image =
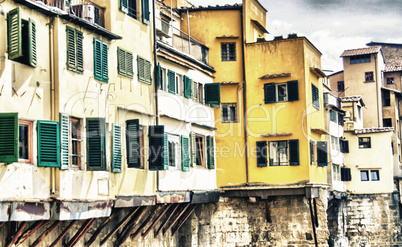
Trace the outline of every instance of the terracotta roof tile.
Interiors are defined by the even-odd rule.
[[[362,106],[364,107],[365,105],[363,101],[362,96],[358,95],[353,95],[355,96],[351,96],[341,97],[340,100],[342,102],[358,102],[360,101]]]
[[[395,72],[402,71],[402,64],[400,65],[390,66],[386,66],[384,70],[384,72]]]
[[[393,132],[394,130],[394,128],[392,127],[374,127],[370,128],[356,129],[355,130],[355,134],[361,134],[372,133],[389,132]]]
[[[360,55],[371,54],[378,53],[381,48],[381,46],[371,46],[373,47],[361,48],[357,49],[345,50],[341,55],[341,57],[345,57],[352,56]]]

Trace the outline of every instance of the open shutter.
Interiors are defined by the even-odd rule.
[[[175,72],[174,72],[170,70],[168,70],[168,91],[169,93],[173,93],[174,94],[176,90],[175,89]]]
[[[214,145],[214,140],[213,136],[207,136],[207,168],[209,169],[213,169],[215,168],[215,164]]]
[[[118,47],[117,49],[118,63],[118,73],[122,75],[127,75],[126,72],[126,52]]]
[[[8,35],[8,55],[9,59],[15,59],[20,57],[23,55],[22,50],[22,27],[20,13],[20,7],[19,7],[12,10],[7,13]]]
[[[138,119],[134,119],[132,120],[127,120],[126,122],[127,126],[126,133],[126,143],[127,161],[128,167],[132,167],[139,168],[141,167],[140,138],[140,128],[139,121]]]
[[[18,162],[19,155],[18,151],[19,139],[19,130],[18,117],[18,113],[0,113],[0,163],[7,163]]]
[[[137,57],[137,68],[138,80],[141,81],[145,81],[145,72],[144,65],[145,67],[144,61],[145,63],[144,59],[138,56]]]
[[[310,145],[310,164],[312,164],[313,166],[314,162],[314,141],[312,140],[311,139],[309,143]]]
[[[256,152],[257,156],[257,167],[267,167],[267,142],[265,141],[257,141],[256,144],[256,148],[257,148]]]
[[[94,75],[95,79],[100,80],[102,80],[102,51],[101,53],[102,46],[102,42],[99,40],[94,38],[94,48],[93,46],[94,54]]]
[[[327,148],[327,142],[317,142],[317,162],[318,166],[319,166],[323,167],[328,165]]]
[[[120,173],[122,171],[121,167],[122,161],[122,157],[121,138],[121,126],[117,124],[112,124],[112,135],[111,148],[112,152],[111,155],[111,166],[112,172],[116,173]]]
[[[264,84],[264,100],[265,104],[272,103],[274,103],[276,101],[275,90],[275,84],[273,83],[267,83],[269,84]]]
[[[157,72],[157,78],[158,88],[161,89],[162,89],[162,72],[161,67],[159,62],[158,61]]]
[[[38,167],[60,167],[60,133],[59,122],[52,121],[38,120],[38,137],[37,135],[38,141]]]
[[[190,132],[190,137],[191,153],[191,167],[196,166],[196,143],[195,134],[194,132]]]
[[[338,123],[340,126],[344,126],[344,114],[340,113],[338,113]]]
[[[151,62],[146,60],[145,61],[145,81],[149,84],[151,84],[152,80],[151,66]]]
[[[298,166],[299,164],[299,140],[295,139],[293,140],[289,140],[289,164],[292,166]]]
[[[106,133],[105,118],[87,118],[86,124],[87,136],[87,160],[88,170],[106,170],[106,157],[105,152],[106,148],[105,137]]]
[[[288,101],[295,101],[299,100],[299,94],[298,85],[298,81],[296,80],[294,81],[288,81],[287,84],[288,97]]]
[[[167,133],[164,133],[163,148],[164,146],[163,159],[163,168],[164,170],[168,170],[169,166],[169,152],[168,137]]]
[[[120,10],[126,14],[128,13],[128,0],[120,0]]]
[[[150,22],[150,15],[149,4],[149,0],[142,0],[142,20],[144,24],[148,24],[149,26]]]
[[[76,69],[76,53],[75,30],[67,26],[66,28],[66,32],[67,50],[67,69],[75,71]]]
[[[60,129],[61,135],[60,135],[61,155],[61,164],[60,169],[64,170],[68,170],[69,168],[70,159],[69,154],[69,138],[70,134],[69,129],[69,118],[68,114],[60,113],[59,115]]]
[[[189,138],[184,136],[181,136],[181,163],[182,171],[187,172],[190,170],[190,164],[189,147]]]
[[[189,77],[185,76],[184,77],[184,97],[190,99],[192,98],[192,81]]]
[[[149,170],[163,170],[165,169],[164,165],[166,157],[165,152],[167,153],[167,148],[165,142],[165,135],[164,130],[164,126],[149,126]],[[167,139],[166,142],[167,144]]]
[[[28,54],[29,63],[32,67],[36,67],[37,63],[37,49],[36,30],[36,25],[34,21],[30,18],[29,20],[28,27],[28,44],[29,56]]]
[[[106,43],[104,42],[102,42],[102,81],[104,82],[108,82],[108,47]]]
[[[312,103],[313,107],[317,109],[318,111],[320,107],[319,98],[319,90],[316,86],[312,84]]]
[[[81,73],[84,71],[83,58],[83,33],[77,30],[75,30],[76,36],[76,70]]]
[[[341,168],[341,181],[351,181],[351,169],[349,168]]]
[[[219,105],[220,103],[220,84],[218,83],[211,83],[209,84],[205,84],[204,87],[205,103],[208,104]]]
[[[340,142],[340,149],[341,153],[349,153],[349,145],[348,140],[339,140]]]
[[[133,78],[134,73],[133,70],[133,54],[129,52],[126,52],[126,75],[131,78]]]

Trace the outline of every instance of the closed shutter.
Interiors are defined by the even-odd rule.
[[[192,98],[192,81],[189,77],[185,76],[184,77],[184,97],[190,99]]]
[[[106,170],[106,157],[105,153],[106,147],[105,139],[106,133],[105,118],[88,118],[86,122],[87,138],[87,160],[88,170]]]
[[[102,81],[104,82],[108,82],[108,47],[106,43],[104,42],[102,42]]]
[[[94,39],[94,75],[95,79],[100,80],[102,80],[102,55],[101,51],[102,47],[101,41],[97,39]]]
[[[299,100],[299,94],[298,85],[298,81],[296,80],[294,81],[288,81],[287,84],[288,97],[288,101],[295,101]]]
[[[167,133],[164,133],[163,145],[164,149],[163,156],[163,168],[164,170],[168,170],[169,166],[169,152],[168,137]],[[173,156],[174,157],[175,157],[174,153]],[[173,148],[174,150],[174,147]]]
[[[8,35],[8,55],[9,59],[15,59],[20,57],[23,55],[22,50],[22,27],[20,13],[20,7],[19,7],[12,10],[7,13]]]
[[[191,153],[191,166],[196,166],[196,143],[195,134],[194,132],[190,132],[190,137]]]
[[[60,167],[60,133],[59,122],[51,121],[39,120],[38,123],[38,167]]]
[[[257,141],[256,144],[256,148],[257,148],[256,152],[257,158],[257,167],[267,167],[267,142],[265,141]]]
[[[274,103],[276,100],[275,89],[275,85],[274,83],[270,83],[268,84],[264,84],[264,100],[265,104],[272,103]]]
[[[351,181],[351,169],[349,168],[341,168],[341,181]]]
[[[143,81],[144,83],[145,79],[145,71],[144,66],[145,66],[144,62],[145,63],[144,59],[138,56],[137,57],[137,69],[138,79],[139,81]]]
[[[158,88],[161,89],[162,89],[162,72],[161,67],[159,62],[158,61],[157,72],[157,78]]]
[[[120,10],[126,14],[128,13],[128,0],[120,0]]]
[[[340,126],[344,126],[344,115],[342,113],[338,113],[338,123]]]
[[[126,75],[131,78],[133,78],[134,73],[133,70],[133,54],[129,52],[126,52]]]
[[[36,26],[35,22],[31,19],[29,19],[28,28],[28,47],[29,53],[28,57],[29,63],[32,67],[36,67],[37,63],[37,49],[36,30]]]
[[[75,30],[76,36],[76,68],[77,72],[81,73],[84,71],[83,48],[83,33],[77,30]]]
[[[318,166],[319,166],[323,167],[328,165],[327,148],[327,142],[317,142],[317,162]]]
[[[209,84],[205,84],[204,87],[205,99],[205,103],[208,104],[219,105],[220,103],[220,84],[218,83],[211,83]]]
[[[187,172],[190,170],[190,162],[189,145],[189,138],[184,136],[181,136],[181,163],[182,171]]]
[[[122,75],[127,75],[126,70],[126,52],[118,47],[117,51],[118,59],[118,73]]]
[[[140,136],[140,128],[139,121],[138,119],[135,119],[131,120],[127,120],[126,122],[127,126],[126,133],[126,143],[127,157],[127,161],[128,167],[141,168]]]
[[[168,70],[168,91],[169,93],[173,93],[174,94],[176,92],[175,87],[175,72],[174,72],[170,70]]]
[[[146,83],[151,84],[152,80],[151,65],[151,63],[149,61],[145,60],[144,69],[145,69],[144,73],[145,77],[145,82],[148,82]]]
[[[68,170],[69,168],[70,159],[69,154],[69,138],[70,134],[69,127],[69,116],[68,114],[60,113],[59,115],[60,129],[61,135],[60,135],[61,155],[61,164],[60,169],[64,170]]]
[[[111,152],[111,166],[112,172],[116,173],[120,173],[122,171],[121,166],[122,162],[121,133],[121,126],[117,124],[112,124],[112,131]]]
[[[75,71],[76,69],[76,43],[75,34],[76,34],[75,30],[67,26],[66,28],[66,32],[67,50],[67,69]]]
[[[165,155],[164,155],[167,148],[166,147],[164,139],[165,139],[164,128],[164,126],[149,126],[149,170],[164,170]]]
[[[18,113],[0,113],[0,163],[9,163],[18,162],[19,155],[18,151],[19,139],[19,130],[18,117]]]
[[[299,164],[299,140],[295,139],[296,140],[289,140],[289,164],[292,166],[298,166]]]
[[[144,24],[150,24],[150,15],[149,4],[149,0],[142,0],[142,20]]]
[[[214,140],[213,136],[207,136],[207,168],[210,169],[214,169],[215,167],[215,162],[214,164],[215,159],[214,150]]]
[[[313,107],[317,109],[318,111],[320,107],[319,98],[319,90],[316,86],[312,84],[312,103]]]
[[[310,140],[310,163],[311,164],[313,165],[314,163],[314,141],[312,140]]]
[[[340,149],[341,153],[349,153],[349,145],[348,140],[340,140]]]

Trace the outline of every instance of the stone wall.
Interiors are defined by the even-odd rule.
[[[346,221],[347,217],[347,201],[345,198],[337,199],[333,198],[329,200],[327,211],[328,224],[328,228],[330,233],[330,239],[328,243],[330,247],[334,246],[341,247],[349,247],[348,238],[346,237],[347,227]]]

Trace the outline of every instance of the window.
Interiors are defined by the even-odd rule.
[[[373,76],[373,72],[365,72],[365,82],[373,82],[374,81]]]
[[[165,68],[161,68],[160,73],[160,80],[159,89],[166,91],[167,89],[166,73],[166,69]]]
[[[371,181],[378,181],[380,180],[379,175],[379,170],[372,170],[370,171],[371,177]]]
[[[79,31],[68,26],[66,27],[67,49],[67,69],[75,72],[82,73],[83,73],[84,69],[83,64],[83,33]]]
[[[70,117],[70,138],[69,143],[70,148],[69,152],[70,160],[70,165],[74,167],[79,167],[81,163],[81,156],[82,158],[81,151],[81,145],[82,141],[81,136],[81,123],[80,119],[72,117]]]
[[[272,83],[264,84],[264,100],[265,104],[278,102],[291,101],[297,101],[298,99],[298,81],[287,81],[289,82],[278,84]]]
[[[87,137],[86,135],[87,147],[87,162],[88,170],[106,170],[106,157],[105,153],[106,147],[106,124],[104,118],[86,118],[86,131]]]
[[[317,142],[317,146],[316,144],[317,150],[317,165],[321,167],[324,167],[328,165],[328,151],[327,142]]]
[[[357,107],[358,113],[358,118],[359,120],[362,119],[362,115],[361,106],[358,105]]]
[[[394,77],[388,77],[390,78],[386,78],[387,82],[388,85],[392,85],[395,84],[394,81]]]
[[[144,82],[148,84],[151,84],[152,80],[151,69],[151,62],[139,56],[137,56],[137,64],[138,80],[142,82]]]
[[[331,149],[334,150],[339,151],[339,138],[332,136],[331,137]]]
[[[349,144],[348,140],[340,140],[340,152],[343,153],[349,153]]]
[[[205,137],[200,135],[196,135],[195,137],[196,143],[196,165],[200,167],[206,167],[205,150]]]
[[[340,92],[344,92],[345,88],[344,87],[344,81],[338,81],[337,84],[337,91]]]
[[[319,90],[316,86],[312,84],[312,103],[313,107],[317,109],[318,110],[320,109],[319,94]]]
[[[32,163],[32,134],[33,136],[32,129],[32,123],[31,121],[19,120],[19,141],[18,145],[19,153],[19,157],[18,162],[23,163]]]
[[[387,118],[383,119],[383,127],[392,127],[392,119],[390,118]]]
[[[310,164],[313,165],[314,165],[315,159],[315,151],[314,153],[315,147],[315,142],[312,140],[311,139],[309,143],[310,149]]]
[[[199,102],[199,86],[198,82],[193,81],[193,99],[195,102]]]
[[[94,78],[103,82],[108,82],[108,45],[104,42],[95,38],[94,39],[94,49],[93,47],[94,53]]]
[[[299,149],[298,140],[291,140],[287,141],[270,141],[269,144],[269,160],[270,166],[280,166],[295,165],[299,165]]]
[[[226,103],[222,104],[222,122],[225,123],[236,123],[237,121],[237,116],[236,103]]]
[[[236,61],[236,44],[235,42],[231,42],[229,43],[221,43],[221,60],[224,61]]]
[[[20,7],[19,7],[12,10],[7,13],[8,49],[8,55],[9,59],[17,62],[36,67],[37,63],[36,36],[36,26],[35,22],[31,18],[27,21],[21,19],[20,11]]]
[[[138,168],[143,169],[144,167],[144,159],[142,151],[143,151],[144,143],[143,129],[140,127],[138,119],[133,119],[131,120],[127,120],[126,123],[126,140],[127,160],[127,164],[129,168]]]
[[[367,148],[371,148],[371,138],[369,137],[359,137],[358,142],[359,140],[359,147],[360,149]]]
[[[369,176],[368,172],[370,171],[367,170],[362,170],[364,171],[360,171],[361,181],[369,181]]]
[[[175,76],[176,81],[175,82],[176,94],[181,95],[179,96],[183,96],[184,92],[183,77],[182,75],[176,73],[176,78]]]
[[[168,70],[167,77],[168,82],[167,89],[168,87],[168,92],[171,93],[175,94],[177,93],[176,80],[175,72],[174,72],[170,70]]]
[[[371,55],[369,54],[364,55],[352,56],[350,58],[350,64],[368,63],[371,61]]]
[[[215,167],[215,150],[214,137],[212,136],[208,136],[206,137],[207,147],[207,168],[210,169],[214,169]]]
[[[361,181],[379,181],[380,179],[379,174],[379,170],[362,170],[360,171]],[[369,176],[370,173],[370,178]]]
[[[329,111],[330,115],[330,121],[335,122],[333,123],[337,123],[338,121],[337,116],[338,118],[337,114],[338,115],[336,111],[332,110]]]
[[[341,179],[340,167],[339,165],[333,164],[332,167],[332,177],[333,181],[340,181]]]
[[[202,104],[204,103],[204,84],[200,83],[198,85],[198,102]]]
[[[257,163],[257,167],[266,167],[267,165],[267,142],[265,141],[259,141],[257,142],[256,143],[256,153]]]
[[[175,168],[176,166],[175,159],[176,161],[176,146],[175,142],[171,141],[170,140],[168,145],[169,151],[168,150],[169,155],[169,167],[171,167]]]
[[[188,76],[184,76],[183,83],[183,96],[186,98],[191,99],[192,97],[192,86],[193,88],[192,78],[191,80]]]
[[[391,100],[390,91],[388,90],[382,90],[383,106],[383,107],[387,107],[391,106]]]
[[[351,181],[351,169],[349,168],[344,167],[342,168],[341,169],[341,181]]]
[[[127,14],[129,16],[135,19],[138,19],[140,15],[139,16],[139,11],[140,7],[139,4],[140,0],[120,0],[120,10]],[[149,4],[149,0],[141,0],[142,20],[143,24],[150,24]]]
[[[149,140],[149,157],[148,161],[150,170],[167,170],[168,168],[169,157],[168,156],[168,137],[164,130],[164,126],[149,126],[149,134],[148,132]]]
[[[117,49],[118,69],[118,74],[129,77],[129,78],[133,78],[133,54],[129,52],[118,47]]]

